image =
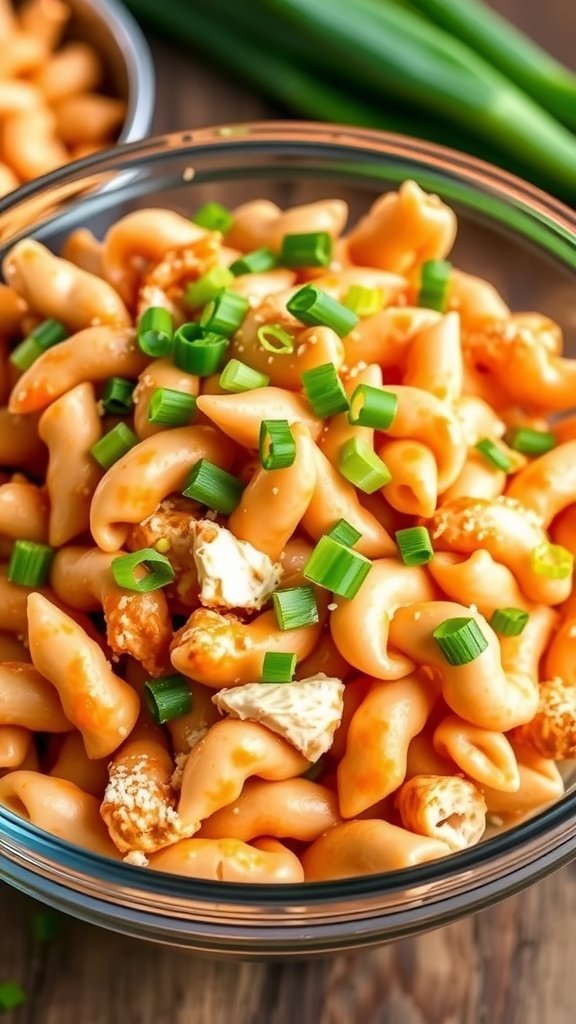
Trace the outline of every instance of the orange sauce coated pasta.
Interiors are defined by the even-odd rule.
[[[398,870],[450,855],[482,840],[490,814],[507,826],[559,799],[564,787],[557,762],[576,758],[575,596],[571,570],[576,549],[576,429],[556,419],[572,405],[576,364],[562,356],[562,329],[540,313],[512,311],[491,284],[447,263],[447,280],[430,309],[419,302],[427,261],[447,259],[457,230],[456,215],[440,200],[408,182],[377,200],[356,225],[347,226],[347,205],[335,197],[285,210],[264,199],[239,206],[225,235],[168,209],[138,209],[115,222],[101,240],[82,227],[55,254],[34,239],[23,239],[4,257],[0,293],[0,804],[54,835],[150,870],[221,882],[290,884]],[[289,267],[236,276],[223,298],[239,311],[231,333],[216,317],[220,356],[193,347],[152,357],[140,343],[141,317],[158,306],[171,327],[198,323],[204,310],[186,305],[186,287],[259,247],[281,253],[286,235],[321,231],[333,241],[329,267]],[[121,110],[94,97],[100,69],[90,48],[69,42],[40,66],[37,54],[55,46],[60,28],[47,22],[34,31],[28,14],[27,88],[0,91],[0,105],[17,104],[20,132],[38,89],[51,97],[59,130],[70,146],[97,143],[94,132],[114,131]],[[19,374],[9,357],[31,328],[57,318],[66,333]],[[291,302],[304,286],[317,289],[330,310],[315,324]],[[111,378],[126,400],[111,403]]]
[[[79,148],[90,142],[91,152],[113,145],[127,113],[124,100],[105,94],[107,70],[103,56],[90,39],[83,41],[68,38],[68,31],[74,34],[74,5],[62,0],[2,0],[0,16],[0,115],[2,122],[0,141],[0,197],[40,174],[47,173],[80,156]]]

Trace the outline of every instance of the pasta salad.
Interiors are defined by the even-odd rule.
[[[250,201],[231,211],[212,201],[189,217],[167,209],[143,208],[121,217],[99,241],[86,228],[71,233],[58,256],[30,237],[17,243],[3,259],[0,292],[0,550],[0,804],[55,836],[143,868],[216,881],[295,883],[390,871],[447,856],[481,841],[488,823],[507,826],[559,799],[564,788],[557,762],[576,757],[576,597],[571,588],[576,537],[576,420],[568,414],[576,393],[576,363],[562,357],[562,329],[539,312],[512,312],[491,284],[454,267],[448,260],[457,230],[455,213],[408,180],[395,192],[386,193],[346,232],[347,203],[334,198],[284,210],[267,200]]]

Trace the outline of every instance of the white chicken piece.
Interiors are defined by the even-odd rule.
[[[219,690],[212,699],[220,711],[240,719],[258,722],[288,741],[310,761],[315,762],[331,747],[335,731],[342,717],[344,684],[341,680],[320,673],[315,676],[293,682],[279,684],[255,683]]]
[[[231,531],[205,518],[191,525],[194,536],[192,550],[198,576],[201,603],[207,608],[239,608],[249,610],[260,610],[280,582],[282,567],[247,541],[237,539]]]

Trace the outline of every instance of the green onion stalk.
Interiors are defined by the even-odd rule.
[[[127,0],[135,14],[247,80],[277,102],[307,117],[416,135],[475,153],[511,168],[568,200],[576,199],[576,139],[570,131],[502,72],[463,40],[450,33],[401,1],[387,0],[311,0],[256,0],[240,7],[235,0],[171,0]],[[494,56],[486,50],[486,57],[495,62]]]
[[[518,29],[480,0],[404,0],[406,5],[416,10],[476,51],[549,112],[572,129],[576,129],[576,76]]]

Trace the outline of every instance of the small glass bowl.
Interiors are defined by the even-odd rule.
[[[131,208],[163,204],[186,214],[210,197],[229,205],[264,196],[287,205],[333,195],[348,199],[353,219],[381,192],[410,177],[441,196],[458,212],[459,230],[453,262],[492,281],[514,309],[535,309],[549,314],[564,326],[568,350],[576,351],[576,215],[557,201],[502,171],[456,152],[395,135],[316,124],[282,122],[224,126],[164,136],[85,159],[22,188],[0,204],[0,256],[21,236],[30,234],[56,248],[67,232],[82,225],[101,230]],[[151,872],[98,857],[61,841],[0,808],[0,876],[15,887],[74,916],[128,935],[214,955],[267,959],[310,956],[384,942],[442,924],[482,908],[525,887],[576,856],[576,795],[569,779],[566,796],[545,811],[463,853],[408,870],[329,883],[288,886],[262,886],[204,882]]]

